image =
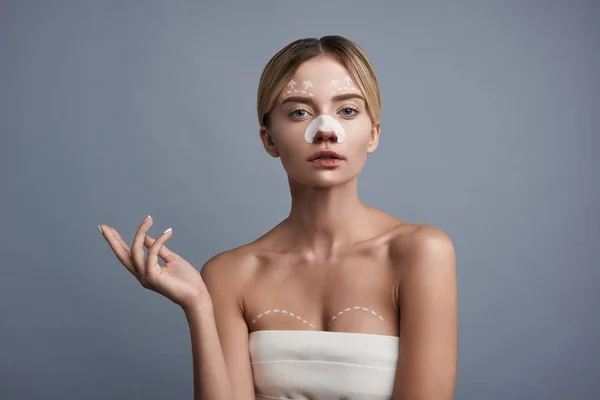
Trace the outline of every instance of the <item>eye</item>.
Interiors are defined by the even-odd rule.
[[[354,116],[360,112],[356,109],[352,107],[346,107],[342,109],[342,112],[344,116]],[[349,110],[349,114],[348,112]],[[353,112],[355,113],[352,113]]]
[[[308,113],[308,110],[301,108],[297,108],[299,109],[292,110],[289,114],[289,116],[293,117],[297,117],[301,118],[306,116],[306,114],[298,114],[299,112],[302,113]]]

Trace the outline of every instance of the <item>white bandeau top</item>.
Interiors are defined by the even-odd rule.
[[[306,330],[262,330],[251,332],[249,338],[249,348],[256,396],[256,400],[277,399],[314,399],[323,400],[355,399],[370,400],[391,399],[396,371],[399,343],[399,337],[386,335]]]

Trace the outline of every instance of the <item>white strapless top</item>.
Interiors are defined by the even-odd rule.
[[[263,330],[249,333],[249,349],[254,380],[256,400],[277,399],[358,399],[367,400],[391,399],[398,357],[399,337],[373,334],[302,330]]]

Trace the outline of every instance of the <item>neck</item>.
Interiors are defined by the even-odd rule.
[[[289,216],[286,220],[293,243],[293,247],[305,254],[309,258],[329,258],[337,248],[359,241],[365,235],[368,218],[369,207],[362,203],[358,196],[356,178],[344,184],[332,187],[322,188],[301,184],[289,178],[292,201],[291,210]]]

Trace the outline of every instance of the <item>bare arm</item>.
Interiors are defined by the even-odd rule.
[[[207,307],[199,307],[198,309],[190,310],[186,310],[185,314],[188,321],[191,337],[193,361],[194,381],[194,400],[213,400],[222,399],[224,400],[233,398],[232,389],[217,332],[213,311]]]
[[[199,400],[255,400],[254,388],[248,348],[248,330],[238,303],[236,279],[230,279],[231,265],[237,261],[230,254],[221,253],[208,261],[200,271],[211,298],[210,304],[204,304],[184,310],[189,324],[192,346],[194,378],[194,399]]]
[[[248,331],[240,305],[239,289],[243,280],[239,272],[247,269],[239,268],[241,260],[230,251],[216,256],[207,262],[200,273],[195,268],[179,255],[167,248],[164,244],[171,236],[173,230],[167,230],[155,240],[146,235],[153,221],[149,215],[141,224],[137,231],[131,249],[115,229],[106,225],[99,225],[100,230],[118,259],[143,287],[161,294],[182,307],[188,320],[191,335],[194,375],[194,392],[196,400],[255,400],[248,345]],[[157,264],[159,256],[165,261],[164,265]],[[144,253],[143,246],[148,247],[148,257]]]
[[[406,261],[399,298],[401,309],[401,318],[399,359],[393,398],[399,400],[451,400],[454,396],[456,378],[458,346],[456,260],[455,251],[451,240],[443,231],[427,226],[411,244],[411,251],[404,253]]]

